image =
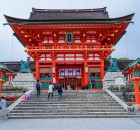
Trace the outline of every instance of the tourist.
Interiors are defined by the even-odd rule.
[[[56,79],[54,75],[53,77],[53,82],[54,92],[56,89]]]
[[[41,96],[40,95],[40,91],[41,83],[39,82],[39,78],[36,83],[36,85],[37,97]]]
[[[48,93],[48,100],[51,93],[51,95],[52,99],[53,97],[53,89],[54,87],[52,83],[50,83]]]
[[[62,99],[63,87],[61,83],[60,83],[58,87],[58,99]]]
[[[6,108],[7,101],[6,100],[2,95],[0,105],[0,109]]]
[[[67,84],[67,90],[71,90],[71,88],[70,84]]]
[[[88,84],[86,84],[85,88],[87,91],[88,87]]]
[[[56,79],[54,75],[53,77],[53,82],[54,92],[56,89]]]
[[[29,96],[25,90],[24,89],[22,97],[22,101],[25,101],[29,99]]]
[[[91,81],[92,89],[95,87],[95,80],[93,78]]]

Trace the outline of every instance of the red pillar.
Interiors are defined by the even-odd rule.
[[[81,81],[82,79],[81,83],[82,81],[82,85],[81,87],[80,85],[81,88],[79,89],[83,89],[82,88],[83,85],[84,87],[85,83],[85,70],[83,66],[82,70],[82,74]]]
[[[56,86],[60,85],[59,84],[59,69],[57,68],[55,68],[56,72],[55,77],[56,75]]]
[[[84,73],[85,77],[85,82],[84,87],[87,83],[88,85],[88,71],[87,60],[85,60],[84,63],[84,69],[85,75]]]
[[[0,99],[1,101],[2,89],[2,72],[0,70]]]
[[[39,70],[39,59],[37,59],[36,62],[36,77],[35,75],[36,79],[37,80],[40,78],[39,73],[40,75]]]
[[[1,101],[2,89],[2,79],[0,79],[0,101]]]
[[[56,78],[56,67],[55,60],[53,60],[52,63],[52,77],[55,76]]]
[[[139,89],[139,79],[135,79],[135,87],[134,85],[135,89],[135,98],[136,104],[140,104],[140,100]]]
[[[12,84],[13,80],[13,75],[11,75],[11,79],[10,86]]]
[[[128,80],[130,80],[131,79],[130,74],[129,72],[128,76]]]
[[[54,76],[56,80],[56,86],[58,86],[58,75],[56,78],[56,72],[57,74],[56,70],[56,66],[55,59],[53,59],[52,62],[52,80]]]
[[[12,74],[8,76],[8,85],[12,85],[11,84],[13,80],[13,77]]]
[[[100,71],[101,75],[101,79],[103,80],[104,76],[104,60],[101,60],[101,71],[100,69],[101,73]]]

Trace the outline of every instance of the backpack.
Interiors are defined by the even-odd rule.
[[[58,92],[62,92],[62,86],[60,84],[58,87]]]
[[[95,80],[92,80],[91,83],[93,86],[95,84]]]
[[[36,84],[36,88],[40,88],[40,83],[38,81]]]

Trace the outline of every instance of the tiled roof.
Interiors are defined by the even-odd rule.
[[[70,10],[64,9],[38,9],[32,8],[32,13],[31,11],[29,19],[27,19],[15,18],[10,16],[4,15],[9,24],[13,23],[18,24],[42,24],[59,23],[85,23],[89,22],[94,23],[109,23],[123,22],[123,21],[127,23],[127,22],[131,22],[132,16],[133,18],[134,13],[129,15],[124,16],[116,18],[110,18],[107,11],[106,12],[106,7],[102,8],[92,9],[68,9]],[[6,25],[5,23],[4,25]]]
[[[19,71],[21,66],[21,62],[19,61],[15,62],[1,62],[4,64],[7,66],[8,66],[9,69],[17,72]],[[35,62],[33,61],[31,61],[29,65],[32,71],[35,70]]]
[[[35,9],[33,8],[29,19],[32,20],[81,20],[85,19],[83,20],[94,19],[109,19],[109,16],[107,10],[106,12],[106,8],[92,9],[85,9],[65,10],[61,9],[57,10],[56,8],[56,10],[50,9]]]
[[[138,65],[136,64],[140,64],[140,58],[137,58],[137,59],[129,64],[123,71],[124,71],[132,67]]]
[[[8,66],[4,65],[6,64],[0,63],[0,69],[6,70],[7,71],[11,73],[13,72],[13,71],[6,67]]]

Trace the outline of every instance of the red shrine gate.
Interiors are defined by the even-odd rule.
[[[32,11],[29,19],[19,19],[7,16],[5,16],[9,24],[15,33],[15,35],[26,49],[25,51],[36,61],[36,71],[35,75],[36,79],[41,79],[42,83],[47,86],[49,82],[52,82],[52,77],[55,76],[57,81],[57,86],[60,81],[66,86],[66,85],[70,84],[72,89],[80,89],[90,82],[91,78],[95,77],[96,83],[96,88],[102,88],[102,80],[104,76],[104,60],[111,54],[114,49],[114,47],[118,41],[123,35],[134,14],[118,18],[109,18],[108,13],[104,7],[99,9],[91,9],[69,10],[56,10],[36,9],[32,9]]]

